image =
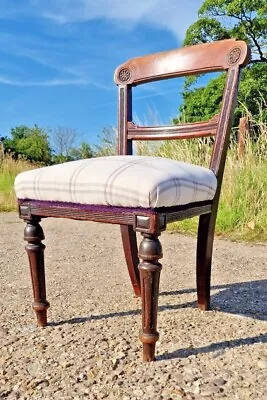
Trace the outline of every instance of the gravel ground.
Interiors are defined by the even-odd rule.
[[[161,238],[164,252],[158,322],[160,337],[157,347],[157,362],[148,364],[141,361],[141,345],[138,339],[140,324],[140,299],[134,298],[127,272],[119,239],[119,228],[115,226],[65,220],[44,220],[42,224],[46,235],[46,252],[47,296],[51,306],[48,312],[49,324],[48,328],[36,328],[34,315],[31,306],[32,298],[30,278],[23,238],[24,225],[14,213],[0,215],[0,387],[0,399],[108,399],[112,400],[207,399],[245,399],[267,400],[267,256],[267,245],[233,243],[220,240],[215,241],[212,281],[212,312],[202,312],[195,307],[195,240],[176,234],[164,233]]]

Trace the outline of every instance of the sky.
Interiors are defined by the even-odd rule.
[[[131,58],[157,52],[173,49],[181,46],[186,30],[197,18],[197,12],[203,1],[198,0],[0,0],[0,136],[8,136],[11,128],[20,125],[32,126],[36,124],[43,128],[53,130],[60,126],[78,130],[80,140],[94,144],[98,141],[97,137],[105,127],[117,126],[117,88],[113,81],[114,70],[120,64]],[[177,114],[180,100],[178,95],[182,84],[181,80],[172,80],[138,86],[133,93],[134,120],[138,123],[147,124],[155,123],[168,124]]]

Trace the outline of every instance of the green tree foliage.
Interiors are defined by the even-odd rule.
[[[24,158],[33,162],[40,162],[48,165],[51,161],[51,149],[49,144],[48,135],[46,131],[40,128],[36,125],[32,128],[22,125],[11,129],[10,138],[6,137],[3,140],[4,148],[6,153],[8,152],[12,154],[15,158]]]
[[[86,142],[82,142],[79,147],[76,147],[76,143],[80,140],[80,136],[77,130],[72,128],[64,127],[59,127],[51,133],[51,137],[53,152],[52,162],[56,164],[59,163],[63,163],[68,161],[72,161],[80,159],[90,158],[94,156],[94,153],[91,146]]]
[[[109,156],[116,155],[117,153],[117,130],[113,127],[105,127],[100,135],[97,136],[100,144],[96,145],[96,156],[100,157],[101,156]]]
[[[267,46],[267,0],[205,0],[198,13],[198,20],[188,28],[184,42],[185,45],[189,45],[209,42],[222,39],[233,38],[245,40],[249,43],[252,54],[252,58],[249,66],[242,73],[238,100],[239,102],[236,112],[236,120],[241,116],[245,109],[251,113],[257,120],[259,106],[267,97],[267,56],[266,52]],[[225,80],[225,75],[223,74],[215,78],[212,78],[206,87],[196,87],[196,79],[188,78],[186,81],[183,96],[183,102],[180,108],[180,116],[174,120],[174,124],[178,122],[182,119],[189,122],[201,119],[204,120],[208,119],[218,112],[221,99],[222,90]],[[267,111],[264,116],[267,121]]]
[[[225,73],[216,78],[212,78],[208,84],[204,87],[193,88],[193,90],[189,85],[189,88],[184,90],[182,94],[183,98],[183,102],[180,108],[180,116],[172,121],[175,123],[184,122],[196,122],[200,120],[208,120],[219,111],[220,103],[221,105],[222,95],[225,83]]]
[[[73,160],[85,159],[94,157],[94,153],[90,145],[91,144],[85,143],[87,142],[82,142],[80,146],[81,147],[70,149],[69,154],[70,159]]]
[[[0,158],[1,156],[1,148],[4,147],[4,152],[12,155],[12,157],[16,159],[21,158],[34,162],[46,164],[54,164],[81,159],[90,158],[94,156],[94,152],[89,143],[83,142],[77,147],[74,146],[74,142],[78,140],[78,135],[76,129],[61,127],[53,132],[52,138],[53,150],[51,147],[49,141],[49,136],[47,132],[36,125],[32,128],[22,125],[11,129],[10,137],[0,137]]]

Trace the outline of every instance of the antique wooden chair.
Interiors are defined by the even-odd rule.
[[[234,108],[237,95],[240,68],[248,63],[249,51],[245,42],[230,39],[206,44],[202,44],[132,59],[117,68],[115,72],[115,81],[119,88],[119,119],[118,124],[119,146],[119,156],[95,158],[41,168],[22,173],[16,178],[15,187],[19,205],[20,218],[24,219],[27,224],[25,230],[26,249],[29,257],[34,297],[33,309],[36,313],[38,326],[46,326],[48,303],[46,299],[44,260],[43,230],[39,224],[42,218],[53,217],[111,223],[121,225],[122,241],[129,273],[135,294],[142,297],[142,329],[140,338],[143,343],[143,360],[148,361],[154,360],[155,344],[159,337],[157,330],[157,314],[160,272],[162,267],[158,260],[163,257],[159,236],[169,222],[200,215],[199,221],[196,268],[198,305],[203,310],[209,309],[211,263],[215,223]],[[132,87],[148,82],[193,74],[201,74],[213,71],[228,71],[227,79],[220,111],[218,117],[205,122],[189,123],[172,126],[143,127],[135,125],[132,120]],[[211,135],[215,136],[209,169],[165,158],[138,156],[133,155],[133,140],[185,139],[206,137]],[[137,249],[136,232],[140,232],[143,237],[138,254]]]

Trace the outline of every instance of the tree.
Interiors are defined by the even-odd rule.
[[[5,137],[3,141],[5,152],[11,153],[15,158],[22,157],[33,162],[40,162],[48,165],[51,161],[51,149],[49,144],[48,135],[44,129],[40,128],[36,125],[32,128],[30,128],[24,125],[22,125],[11,129],[10,136],[11,134],[11,138]]]
[[[239,103],[235,113],[236,121],[244,112],[244,107],[257,118],[259,111],[259,104],[263,98],[267,98],[267,4],[266,0],[205,0],[198,13],[198,20],[188,28],[184,42],[185,45],[189,45],[209,42],[222,39],[233,38],[245,40],[249,43],[252,54],[252,58],[249,66],[243,72],[241,77],[239,93]],[[179,118],[174,120],[175,124],[182,118],[189,122],[198,119],[208,119],[218,112],[221,100],[218,94],[222,93],[222,89],[225,81],[225,73],[215,78],[212,78],[205,88],[195,86],[196,80],[189,77],[186,81],[183,94],[183,102],[180,108],[180,114]],[[267,119],[267,113],[263,116]]]
[[[182,93],[183,101],[182,105],[180,107],[180,116],[172,121],[176,124],[180,122],[196,122],[200,120],[208,120],[214,115],[219,112],[220,105],[221,103],[223,90],[225,85],[225,74],[223,74],[218,77],[211,79],[209,83],[205,87],[191,88],[191,85],[184,89],[184,92]]]
[[[64,162],[93,157],[94,153],[90,145],[86,142],[82,142],[79,147],[75,146],[79,139],[79,135],[77,130],[72,128],[64,127],[59,127],[52,132],[51,138],[53,149],[54,154],[52,158],[53,163],[62,163]]]
[[[102,132],[102,134],[97,136],[100,143],[100,144],[95,146],[96,148],[96,156],[107,156],[116,155],[117,153],[117,145],[118,141],[117,136],[117,130],[113,127],[105,127]]]
[[[70,159],[73,160],[85,159],[92,158],[94,155],[94,153],[90,145],[91,144],[85,143],[87,142],[82,142],[80,146],[81,147],[70,149],[69,154]]]
[[[70,150],[74,148],[75,143],[78,139],[78,133],[76,129],[65,127],[59,127],[53,131],[51,137],[52,146],[57,158],[62,159],[61,163],[62,162],[69,160]]]

